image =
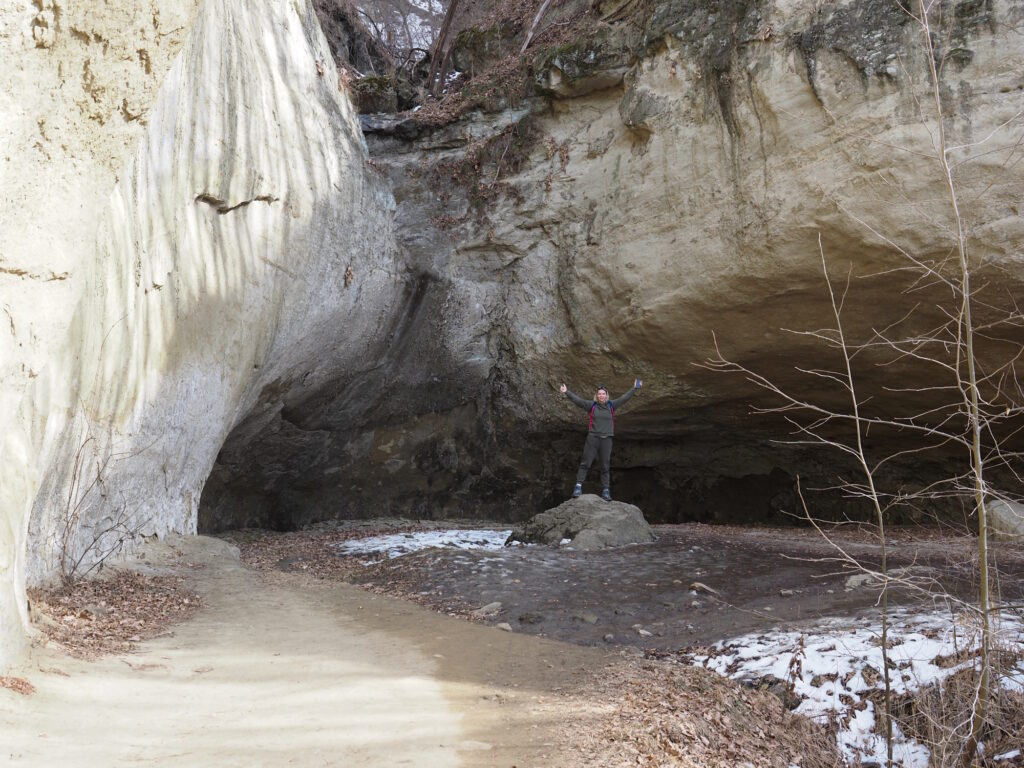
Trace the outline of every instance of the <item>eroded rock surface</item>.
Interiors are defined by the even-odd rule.
[[[540,94],[439,126],[417,124],[412,114],[364,120],[370,152],[396,194],[395,224],[401,257],[418,278],[412,317],[395,331],[397,349],[376,376],[345,383],[296,409],[299,425],[325,425],[325,436],[296,432],[290,460],[276,431],[230,440],[204,496],[203,518],[210,531],[239,524],[237,501],[283,529],[329,515],[493,516],[513,519],[557,502],[573,473],[585,424],[556,392],[560,381],[585,392],[603,382],[616,392],[639,374],[648,384],[617,424],[612,487],[656,520],[789,520],[804,513],[794,483],[799,474],[805,491],[858,471],[841,455],[785,442],[793,430],[781,417],[751,416],[751,406],[777,405],[741,376],[728,377],[699,367],[717,350],[817,404],[848,410],[849,396],[842,387],[795,369],[839,369],[837,350],[782,329],[815,330],[833,322],[821,255],[838,289],[850,278],[842,313],[848,338],[863,341],[883,327],[907,334],[935,327],[950,309],[947,297],[920,285],[910,294],[895,245],[919,259],[942,261],[952,248],[948,195],[934,148],[920,29],[894,6],[883,3],[706,3],[663,0],[643,13],[613,14],[592,37],[534,55]],[[1024,227],[1018,199],[1024,166],[1012,163],[1024,100],[1024,50],[1013,41],[1019,2],[964,6],[950,21],[941,89],[973,253],[993,306],[1019,291]],[[862,398],[881,416],[927,410],[923,390],[936,384],[935,366],[887,365],[869,351],[853,360]],[[891,488],[916,487],[964,467],[967,453],[886,462],[878,475]],[[901,436],[874,428],[869,450],[893,451]],[[858,513],[857,503],[833,494],[828,514]],[[559,24],[571,4],[563,4],[548,21]],[[816,512],[825,497],[809,493]]]
[[[577,498],[568,500],[556,507],[541,513],[514,528],[507,543],[531,543],[557,545],[567,540],[574,549],[587,550],[651,542],[655,540],[655,536],[639,508],[630,504],[614,501],[608,502],[593,494],[585,494]]]
[[[97,224],[105,215],[126,154],[144,132],[153,100],[197,13],[198,1],[157,1],[103,5],[61,0],[41,0],[34,3],[0,3],[0,131],[5,149],[0,155],[0,310],[4,325],[0,337],[0,455],[5,469],[0,474],[0,661],[20,645],[27,622],[24,583],[29,560],[28,517],[40,485],[49,471],[38,447],[45,435],[54,442],[62,429],[67,396],[51,396],[43,370],[56,366],[55,387],[66,390],[73,385],[74,364],[60,352],[85,285],[85,273],[93,266]],[[33,403],[20,409],[29,391],[34,391]],[[74,464],[74,452],[64,458]]]
[[[52,344],[45,364],[32,378],[3,436],[4,473],[0,477],[3,525],[12,535],[0,537],[0,618],[4,650],[25,628],[24,585],[64,571],[84,569],[108,552],[126,549],[141,536],[196,532],[200,493],[230,431],[299,430],[281,415],[287,398],[302,399],[341,375],[355,377],[375,365],[406,287],[391,233],[392,194],[367,164],[365,148],[352,105],[340,88],[318,20],[307,2],[215,0],[205,3],[144,119],[146,128],[113,186],[101,191],[93,222],[55,258],[75,260],[80,299],[66,318],[64,344]]]

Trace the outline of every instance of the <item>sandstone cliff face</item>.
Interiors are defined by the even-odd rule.
[[[74,263],[77,275],[68,281],[80,296],[73,312],[59,319],[64,343],[51,345],[3,433],[4,472],[0,484],[5,534],[0,540],[0,645],[8,650],[24,628],[24,585],[130,543],[140,536],[195,532],[200,492],[229,431],[280,428],[281,398],[319,389],[325,379],[360,370],[374,356],[369,348],[402,290],[390,226],[391,194],[365,162],[365,147],[349,101],[342,95],[318,21],[308,3],[217,0],[204,5],[195,20],[179,54],[144,116],[145,130],[113,185],[85,196],[79,187],[69,194],[104,200],[92,208],[94,222],[79,221],[78,240],[65,242],[55,261]]]
[[[896,245],[920,259],[945,259],[955,238],[935,141],[919,27],[895,5],[885,3],[711,3],[664,0],[643,15],[600,25],[596,36],[538,55],[537,97],[428,130],[408,118],[364,117],[371,153],[395,189],[397,233],[403,260],[420,276],[417,303],[425,309],[396,335],[404,344],[356,407],[347,384],[303,406],[299,423],[328,428],[314,472],[307,472],[313,441],[289,465],[275,435],[231,439],[204,497],[201,524],[213,529],[238,523],[237,503],[259,478],[274,478],[248,506],[263,524],[287,527],[334,514],[527,515],[568,492],[586,419],[556,394],[561,381],[586,394],[603,382],[617,394],[639,373],[648,388],[621,416],[615,456],[614,489],[658,520],[779,518],[797,510],[794,476],[830,483],[842,457],[775,442],[791,430],[783,421],[749,417],[749,406],[771,404],[744,381],[700,369],[717,338],[725,355],[766,374],[797,395],[842,405],[844,393],[794,369],[837,366],[836,352],[780,329],[815,330],[832,321],[821,256],[835,279],[853,278],[843,317],[852,339],[896,323],[899,333],[936,326],[950,299],[924,287],[910,294]],[[951,5],[941,35],[943,105],[974,256],[990,288],[986,299],[1004,305],[1020,284],[1022,166],[1015,162],[1024,106],[1024,50],[1015,42],[1022,4]],[[859,356],[858,381],[886,414],[930,408],[927,396],[881,397],[887,388],[935,385],[931,366],[875,366],[881,357]],[[909,485],[949,469],[948,456],[888,464],[896,481]],[[873,447],[889,450],[896,436],[876,433]]]
[[[35,464],[41,456],[22,441],[5,442],[26,429],[45,430],[47,405],[18,414],[20,404],[43,370],[57,357],[85,283],[97,227],[128,150],[142,134],[159,85],[181,47],[197,8],[197,2],[141,2],[98,9],[92,4],[47,0],[36,3],[0,3],[0,50],[4,64],[0,69],[0,129],[4,138],[0,191],[0,298],[4,329],[0,336],[0,433],[4,436],[0,528],[0,659],[23,632],[28,513],[44,468]]]
[[[826,351],[779,328],[821,328],[830,311],[821,271],[822,250],[833,275],[854,275],[844,312],[854,336],[899,321],[915,300],[927,307],[905,330],[936,322],[935,296],[926,289],[906,298],[893,258],[893,243],[924,259],[949,253],[951,227],[932,144],[934,124],[921,117],[922,54],[915,26],[885,3],[658,1],[640,15],[611,13],[592,38],[536,54],[536,95],[432,129],[387,116],[368,119],[369,161],[349,101],[339,90],[327,43],[307,2],[156,2],[96,14],[47,0],[33,10],[0,10],[9,49],[4,131],[21,150],[5,161],[1,300],[11,335],[0,334],[3,392],[0,500],[0,659],[25,631],[25,580],[40,580],[99,538],[103,548],[138,535],[254,524],[285,528],[328,517],[384,514],[528,517],[568,492],[586,420],[556,393],[561,380],[586,395],[600,382],[619,394],[640,374],[648,387],[619,417],[612,489],[656,519],[742,519],[794,511],[793,476],[832,477],[832,457],[772,443],[785,431],[746,412],[755,395],[745,383],[695,367],[713,351],[712,333],[726,354],[809,396],[838,397],[792,370],[835,363]],[[1015,38],[1024,5],[1009,1],[950,5],[943,37],[942,91],[974,255],[1003,303],[1021,286],[1023,164],[1016,161],[1024,98],[1024,51]],[[911,368],[875,368],[867,355],[860,369],[869,392],[930,382]],[[892,467],[908,483],[932,470],[917,463]]]

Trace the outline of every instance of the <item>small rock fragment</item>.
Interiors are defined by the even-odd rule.
[[[716,590],[699,581],[696,581],[690,584],[690,589],[696,592],[703,592],[714,596],[718,596],[721,594]]]
[[[497,629],[509,632],[511,632],[512,628],[510,624],[506,622],[502,622],[495,625]]]
[[[486,617],[500,612],[503,603],[495,601],[473,611],[472,615],[476,617]]]
[[[870,574],[862,573],[848,577],[845,583],[845,587],[846,591],[850,591],[868,586],[872,583],[873,578]]]

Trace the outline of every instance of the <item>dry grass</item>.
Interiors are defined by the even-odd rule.
[[[970,735],[971,719],[978,695],[979,683],[977,669],[972,667],[958,671],[943,681],[895,698],[893,712],[903,732],[928,747],[932,756],[932,764],[937,766],[956,765],[962,762],[964,749]],[[1006,689],[996,689],[990,702],[986,728],[983,737],[986,759],[979,760],[978,765],[1005,768],[1024,765],[1024,755],[996,762],[991,758],[1020,748],[1024,743],[1024,694]],[[1004,668],[1012,668],[1018,660],[1016,656],[1000,654]]]
[[[56,643],[74,657],[89,658],[129,651],[139,642],[156,637],[166,632],[169,626],[186,620],[202,605],[199,596],[184,589],[182,577],[145,575],[132,571],[117,571],[108,578],[77,581],[73,586],[48,589],[38,588],[28,591],[34,623],[45,641]]]

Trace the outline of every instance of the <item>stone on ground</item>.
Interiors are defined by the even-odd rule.
[[[592,494],[585,494],[539,514],[513,529],[507,544],[518,542],[556,545],[568,539],[574,549],[588,550],[632,544],[653,542],[655,537],[640,509],[633,505],[615,501],[607,502]]]
[[[1010,539],[1019,539],[1024,538],[1024,504],[1012,501],[996,500],[988,503],[988,509],[993,531],[997,536]]]

